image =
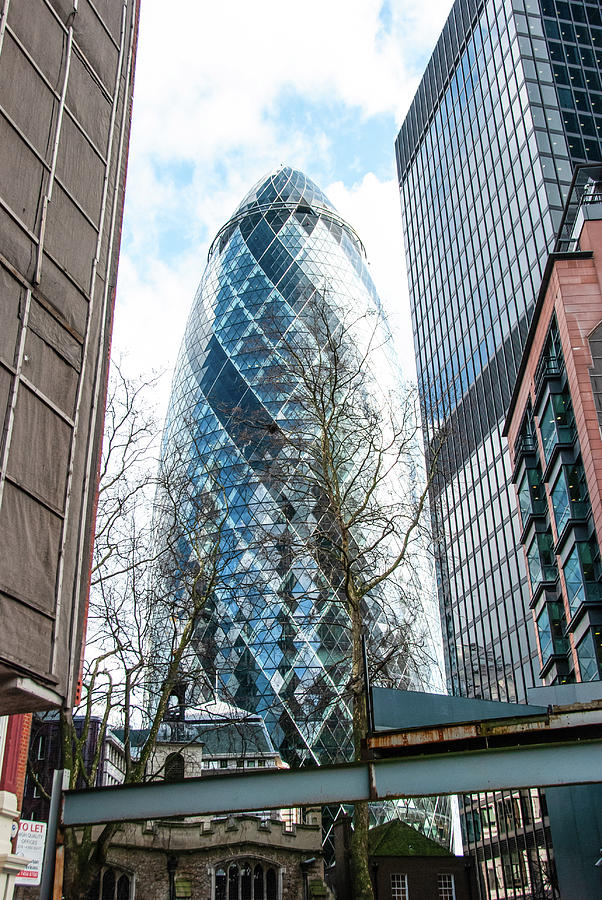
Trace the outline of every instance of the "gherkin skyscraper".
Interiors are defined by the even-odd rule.
[[[215,690],[241,708],[263,714],[275,745],[290,764],[326,763],[351,757],[351,702],[343,687],[349,682],[349,631],[344,610],[337,601],[338,584],[316,553],[292,553],[290,539],[309,541],[322,514],[321,497],[300,490],[301,469],[281,464],[286,455],[279,437],[298,415],[295,378],[283,369],[282,344],[292,347],[306,330],[318,297],[327,305],[329,329],[351,313],[359,323],[369,321],[370,341],[379,345],[376,384],[392,386],[399,377],[381,304],[369,274],[362,242],[315,184],[297,170],[283,166],[256,184],[215,237],[188,322],[175,374],[162,447],[163,467],[179,466],[199,492],[216,485],[221,518],[222,570],[193,641],[194,655],[207,690]],[[432,834],[446,836],[449,821],[445,801],[430,800],[412,804],[410,819]],[[399,596],[387,597],[385,588],[366,612],[368,639],[386,633],[392,610],[403,621]],[[426,690],[435,683],[427,670],[399,652],[392,668],[397,684]],[[183,573],[194,565],[190,540],[182,535],[178,543]],[[186,703],[195,703],[201,689],[198,678],[193,689],[187,686]],[[362,335],[360,327],[356,337],[361,356]]]

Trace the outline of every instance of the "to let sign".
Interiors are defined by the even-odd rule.
[[[16,855],[23,857],[29,861],[27,867],[18,872],[15,881],[15,885],[27,885],[34,886],[40,884],[47,824],[43,822],[29,821],[20,821],[16,846]]]

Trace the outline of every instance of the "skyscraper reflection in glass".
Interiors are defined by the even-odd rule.
[[[310,535],[321,509],[296,501],[300,493],[292,486],[274,483],[269,464],[278,452],[273,436],[295,416],[294,379],[270,377],[282,365],[277,349],[283,333],[290,339],[302,334],[315,297],[326,296],[334,318],[349,311],[368,315],[383,336],[380,366],[384,381],[398,379],[398,370],[386,338],[386,319],[368,271],[362,242],[318,188],[300,172],[283,166],[255,186],[215,237],[187,325],[174,378],[163,443],[164,464],[179,453],[190,477],[202,483],[209,467],[218,474],[227,507],[227,521],[221,542],[233,552],[227,579],[215,591],[193,645],[209,686],[217,679],[220,692],[240,707],[264,715],[273,742],[290,763],[327,762],[351,758],[350,696],[345,692],[349,676],[349,634],[345,614],[337,600],[337,589],[311,553],[291,555],[285,543],[261,540],[283,526]],[[431,799],[409,803],[405,815],[433,836],[449,837],[447,802]],[[436,671],[423,672],[401,653],[395,661],[398,683],[418,689],[436,685]],[[373,632],[384,624],[376,601],[369,616]],[[183,559],[189,549],[182,541]]]

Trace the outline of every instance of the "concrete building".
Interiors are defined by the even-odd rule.
[[[602,160],[602,20],[599,2],[547,0],[456,0],[396,142],[418,377],[427,445],[444,428],[448,434],[446,458],[431,497],[436,546],[439,591],[449,687],[454,694],[524,702],[528,688],[540,683],[540,669],[516,499],[510,476],[512,467],[502,431],[549,250],[553,247],[575,164]],[[471,798],[464,803],[462,818],[466,844],[478,859],[482,895],[491,898],[553,896],[556,888],[545,801],[526,794]],[[489,823],[487,809],[513,808],[516,801],[522,812],[519,821]]]

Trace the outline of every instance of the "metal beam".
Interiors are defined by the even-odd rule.
[[[308,806],[335,803],[523,788],[593,783],[602,781],[602,737],[576,743],[562,743],[489,749],[465,749],[460,751],[307,769],[263,771],[241,775],[206,776],[177,783],[156,783],[90,790],[65,792],[63,819],[64,825],[77,825],[183,816],[242,812],[250,810]]]

